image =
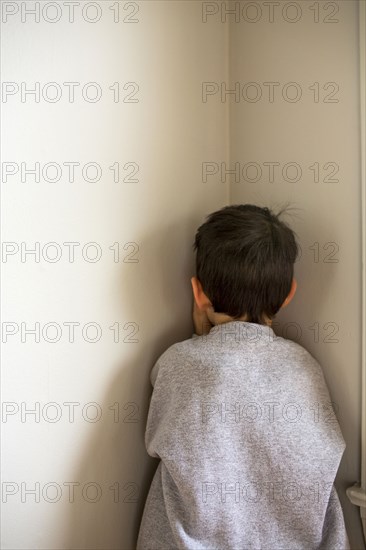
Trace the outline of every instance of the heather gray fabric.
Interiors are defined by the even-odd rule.
[[[181,549],[204,550],[347,550],[349,546],[341,505],[333,483],[346,445],[334,412],[321,367],[312,355],[299,344],[275,335],[272,327],[241,321],[232,321],[212,328],[208,335],[196,336],[172,345],[161,355],[153,367],[150,376],[153,389],[147,421],[145,443],[148,454],[161,459],[152,481],[142,517],[136,550],[160,550]]]

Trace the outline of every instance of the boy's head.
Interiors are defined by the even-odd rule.
[[[239,319],[262,324],[269,324],[280,308],[288,304],[296,291],[296,282],[293,277],[294,266],[298,253],[298,247],[294,233],[279,217],[286,207],[276,215],[270,209],[248,204],[227,206],[208,215],[206,221],[198,228],[193,246],[196,251],[196,276],[191,279],[196,303],[200,310],[206,310],[208,317],[216,314],[216,323]]]

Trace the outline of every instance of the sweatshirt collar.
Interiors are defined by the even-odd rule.
[[[277,337],[273,329],[268,325],[239,320],[236,320],[216,325],[211,328],[209,332],[209,336],[224,342],[230,339],[240,342],[245,341],[249,343],[255,343],[259,341],[273,342]]]

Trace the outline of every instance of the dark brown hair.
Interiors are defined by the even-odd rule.
[[[283,208],[278,214],[274,214],[269,208],[256,206],[251,204],[238,204],[225,207],[208,215],[205,222],[197,230],[193,247],[196,252],[196,275],[200,282],[215,311],[239,318],[246,314],[249,322],[264,323],[264,313],[271,319],[277,313],[290,291],[294,272],[294,265],[299,251],[294,232],[288,225],[278,218],[288,207]]]

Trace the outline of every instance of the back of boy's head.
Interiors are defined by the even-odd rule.
[[[196,251],[196,276],[199,280],[204,292],[211,302],[215,312],[224,313],[234,318],[239,318],[246,314],[248,322],[264,323],[264,314],[272,320],[290,292],[294,271],[294,265],[299,251],[294,232],[288,225],[278,218],[287,208],[286,206],[276,215],[270,209],[248,204],[228,205],[206,217],[207,221],[198,228],[193,246]]]

